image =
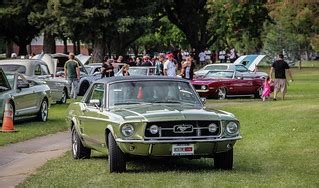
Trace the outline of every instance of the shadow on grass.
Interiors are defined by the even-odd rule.
[[[200,159],[175,158],[169,157],[158,158],[144,157],[130,157],[127,161],[127,171],[124,173],[145,173],[145,172],[149,173],[174,172],[172,171],[183,172],[201,173],[210,172],[217,172],[222,170],[214,169],[214,161],[212,158]],[[223,172],[231,172],[236,173],[240,172],[257,173],[261,172],[262,169],[255,166],[249,166],[249,164],[242,166],[237,166],[234,164],[235,168],[232,170],[226,170]],[[91,159],[95,160],[105,160],[106,163],[108,158],[109,157],[100,155],[101,156],[92,156]]]

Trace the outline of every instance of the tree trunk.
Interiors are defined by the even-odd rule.
[[[81,49],[80,40],[77,40],[76,43],[77,44],[76,47],[76,54],[80,54],[81,53]]]
[[[105,46],[103,42],[103,38],[101,37],[96,36],[95,38],[93,51],[92,56],[92,62],[95,63],[99,63],[103,62],[103,58],[104,56],[103,52],[104,46]]]
[[[63,52],[64,54],[68,54],[68,49],[67,42],[67,38],[63,38],[63,42],[64,48]]]
[[[55,36],[54,36],[51,34],[46,32],[44,33],[43,48],[43,52],[45,53],[52,54],[56,53],[56,49]]]
[[[76,45],[76,40],[72,40],[73,48],[73,52],[75,55],[76,52],[76,48],[77,50]]]
[[[20,47],[19,48],[18,56],[25,55],[23,56],[27,55],[27,44],[30,43],[24,40],[20,40],[22,41],[18,41],[20,42],[16,44]]]
[[[13,42],[11,40],[7,40],[6,43],[6,57],[9,58],[10,58],[12,53],[13,53]]]

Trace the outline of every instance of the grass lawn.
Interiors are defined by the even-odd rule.
[[[0,146],[11,143],[14,143],[30,139],[36,137],[46,135],[57,132],[67,130],[68,128],[66,124],[64,119],[66,110],[68,104],[60,105],[62,104],[52,104],[49,110],[49,118],[47,122],[40,122],[33,119],[25,120],[21,120],[21,121],[14,124],[14,129],[19,131],[18,132],[12,133],[0,133]]]
[[[286,101],[269,101],[263,102],[256,99],[227,99],[221,103],[233,103],[217,108],[234,113],[239,119],[241,123],[241,133],[244,138],[235,145],[234,154],[234,171],[218,171],[213,169],[213,159],[187,160],[188,159],[172,160],[146,159],[130,161],[127,166],[128,172],[120,174],[109,174],[107,168],[107,158],[95,152],[91,159],[81,160],[73,160],[70,152],[58,159],[50,161],[38,170],[36,174],[30,177],[18,187],[221,187],[238,187],[254,187],[258,186],[271,187],[319,187],[319,181],[319,88],[319,68],[306,68],[301,70],[293,69],[295,82],[290,84]],[[209,100],[207,106],[221,101]]]

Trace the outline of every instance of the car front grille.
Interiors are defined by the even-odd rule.
[[[203,85],[193,85],[196,91],[197,90],[201,90],[201,86]]]
[[[220,121],[175,121],[173,122],[151,122],[147,124],[145,132],[145,138],[156,138],[161,139],[180,138],[195,138],[212,137],[216,137],[220,135],[221,133],[221,125]],[[208,125],[212,123],[214,123],[217,125],[217,129],[214,133],[208,131]],[[150,133],[150,128],[152,125],[156,125],[160,128],[159,129],[158,133],[154,134]]]

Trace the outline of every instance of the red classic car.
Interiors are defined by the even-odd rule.
[[[243,77],[241,73],[237,71],[209,71],[205,76],[191,81],[192,84],[201,97],[207,97],[205,98],[214,97],[220,99],[224,99],[228,97],[249,96],[260,97],[262,93],[262,87],[264,80],[261,78],[251,78]]]

